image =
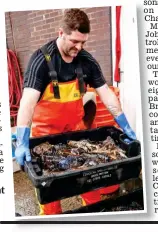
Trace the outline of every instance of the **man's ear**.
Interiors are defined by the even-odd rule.
[[[59,38],[63,38],[62,37],[64,33],[62,28],[59,28]]]

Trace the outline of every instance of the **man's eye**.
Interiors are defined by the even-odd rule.
[[[73,43],[77,43],[77,41],[72,40],[71,42]]]
[[[80,44],[83,45],[84,45],[86,41],[80,42],[79,42],[75,40],[69,40],[74,44],[82,43]]]

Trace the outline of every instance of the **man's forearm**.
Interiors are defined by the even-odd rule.
[[[34,110],[33,106],[27,104],[23,104],[23,102],[21,102],[20,107],[18,112],[17,123],[17,127],[22,127],[20,126],[27,127],[31,127],[32,119]]]
[[[130,139],[135,140],[136,138],[135,132],[134,132],[130,126],[126,117],[121,108],[121,106],[118,100],[118,99],[111,89],[110,89],[106,84],[101,87],[96,89],[97,92],[100,97],[101,100],[111,113],[113,115],[116,122],[123,131]],[[129,139],[128,142],[130,142]]]
[[[17,122],[17,127],[31,127],[32,119],[35,107],[39,98],[40,94],[41,93],[33,89],[31,89],[27,88],[29,89],[24,89],[23,95],[21,101],[20,100],[20,105],[18,113]]]
[[[121,106],[118,100],[118,99],[111,89],[109,88],[107,84],[105,84],[105,85],[96,89],[97,92],[100,98],[103,103],[108,109],[113,116],[115,117],[119,116],[122,112]]]

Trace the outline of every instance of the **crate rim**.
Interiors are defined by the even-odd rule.
[[[119,166],[125,164],[130,162],[130,163],[141,160],[141,154],[135,157],[131,157],[127,159],[123,160],[113,161],[106,164],[101,164],[91,167],[87,169],[81,170],[74,170],[64,171],[64,175],[63,173],[53,174],[53,173],[48,176],[43,176],[45,175],[38,176],[33,169],[33,166],[31,162],[26,162],[25,160],[25,164],[24,164],[28,171],[28,172],[36,182],[37,181],[39,180],[42,184],[42,182],[46,182],[51,180],[64,178],[70,176],[75,176],[77,174],[82,174],[87,172],[87,173],[89,172],[98,170],[102,168],[106,169],[107,167],[107,172],[108,171],[114,168],[115,165],[117,169],[118,167]],[[31,168],[33,171],[30,170],[30,166]],[[108,167],[109,167],[111,168],[108,169]],[[41,186],[41,184],[38,185]]]

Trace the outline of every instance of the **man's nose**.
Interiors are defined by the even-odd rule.
[[[82,48],[82,43],[79,43],[75,46],[78,51],[80,51]]]

